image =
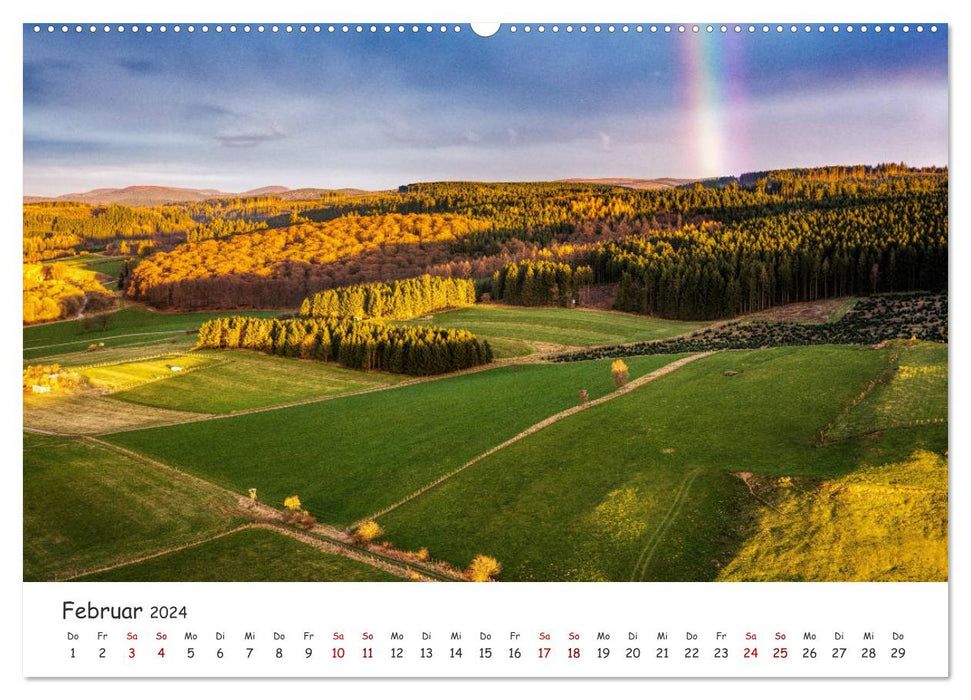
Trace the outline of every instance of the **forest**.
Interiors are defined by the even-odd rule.
[[[81,250],[117,252],[131,257],[119,286],[127,297],[164,309],[265,309],[298,306],[307,296],[335,288],[430,275],[468,279],[496,300],[523,305],[561,305],[588,284],[610,285],[615,309],[687,320],[722,318],[795,301],[888,291],[937,290],[946,287],[948,169],[911,168],[899,162],[757,172],[664,189],[640,190],[586,182],[491,183],[461,182],[414,183],[386,192],[306,191],[307,199],[269,195],[224,198],[154,207],[92,206],[61,201],[24,204],[24,260],[47,260]],[[515,265],[515,284],[506,285]],[[535,283],[540,267],[545,281]]]
[[[28,264],[23,265],[23,322],[27,324],[52,321],[75,316],[82,311],[102,311],[115,305],[115,296],[97,280],[95,273],[60,263],[48,265]]]
[[[351,369],[378,370],[399,374],[432,375],[466,369],[493,361],[488,341],[480,341],[469,331],[418,326],[408,327],[390,326],[378,321],[360,321],[333,317],[285,320],[235,316],[214,319],[203,324],[198,331],[198,348],[248,349],[270,354],[334,362]]]
[[[185,244],[168,253],[158,253],[139,264],[129,277],[126,290],[128,296],[165,308],[264,308],[299,305],[303,298],[317,291],[349,283],[408,277],[423,273],[427,263],[446,261],[448,252],[440,246],[429,249],[432,244],[462,238],[472,231],[486,227],[487,223],[452,214],[390,214],[371,217],[352,215],[323,223],[310,223],[234,236],[227,239]]]
[[[893,195],[878,203],[832,209],[795,212],[752,219],[737,224],[689,226],[670,232],[653,231],[605,244],[592,253],[591,260],[598,281],[620,283],[614,308],[677,319],[717,319],[798,301],[909,290],[941,290],[947,287],[947,192],[944,186],[934,191]]]

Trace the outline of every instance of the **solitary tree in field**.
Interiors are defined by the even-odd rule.
[[[472,561],[465,572],[465,576],[467,580],[475,582],[483,582],[491,580],[500,573],[502,569],[501,565],[495,558],[484,555],[477,555]]]
[[[611,365],[611,372],[615,385],[618,387],[624,386],[629,380],[629,369],[622,359],[616,359]]]

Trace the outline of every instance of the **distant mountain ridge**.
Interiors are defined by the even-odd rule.
[[[350,188],[329,189],[325,188],[302,188],[292,189],[284,186],[272,185],[240,192],[226,192],[215,189],[200,189],[145,185],[136,185],[120,188],[101,188],[79,193],[70,193],[51,197],[35,196],[23,196],[23,203],[34,203],[48,201],[66,201],[97,205],[120,204],[130,206],[155,206],[178,203],[195,202],[216,198],[274,196],[287,200],[306,200],[334,194],[354,195],[367,194],[369,190]],[[675,188],[700,181],[696,179],[664,178],[647,179],[631,178],[566,178],[556,182],[609,185],[638,190]]]
[[[306,199],[313,199],[329,194],[339,193],[349,195],[366,194],[367,190],[350,188],[336,189],[310,188],[292,189],[282,186],[268,186],[237,193],[225,192],[214,189],[200,189],[137,185],[121,188],[101,188],[81,193],[70,193],[51,197],[35,196],[23,196],[23,203],[32,203],[50,201],[66,201],[97,205],[120,204],[130,206],[155,206],[174,203],[193,202],[216,198],[265,196],[277,196],[287,200]]]
[[[674,188],[700,181],[696,179],[666,178],[642,179],[638,178],[568,178],[557,181],[584,184],[596,184],[609,185],[631,189],[663,189]]]

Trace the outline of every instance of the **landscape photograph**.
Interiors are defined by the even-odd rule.
[[[487,37],[464,25],[165,25],[54,27],[23,26],[23,575],[25,581],[537,582],[948,581],[948,41],[946,25],[832,27],[721,25],[504,25]]]

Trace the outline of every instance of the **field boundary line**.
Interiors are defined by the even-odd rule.
[[[241,416],[280,410],[383,391],[387,391],[419,384],[496,369],[507,366],[525,364],[539,364],[542,356],[530,355],[519,358],[510,358],[475,367],[446,374],[416,377],[396,383],[386,384],[375,383],[352,391],[305,398],[279,404],[242,409],[226,413],[214,414],[197,414],[175,421],[144,426],[135,426],[95,433],[93,435],[111,435],[145,429],[232,418]],[[182,409],[165,409],[169,410],[184,410]]]
[[[840,439],[833,439],[831,435],[838,425],[850,415],[854,409],[869,397],[879,385],[889,386],[892,382],[899,366],[902,350],[898,348],[889,354],[886,365],[871,379],[866,383],[861,391],[847,402],[830,422],[823,426],[817,434],[816,445],[820,446],[835,443]]]
[[[167,548],[145,555],[124,560],[111,565],[80,572],[70,577],[58,580],[65,581],[71,581],[80,578],[105,572],[139,563],[204,544],[253,527],[253,523],[246,523],[208,537],[188,542],[181,545]]]
[[[113,336],[100,336],[95,338],[85,339],[81,339],[59,343],[43,345],[25,346],[22,350],[29,351],[59,347],[92,341],[97,342],[114,339],[140,336],[169,334],[173,335],[186,332],[181,330],[174,330],[143,332],[122,334]]]
[[[640,581],[658,546],[665,536],[679,513],[686,499],[691,486],[695,480],[702,472],[702,468],[696,468],[684,477],[667,512],[658,527],[652,535],[637,561],[631,576],[631,581]]]
[[[115,365],[137,363],[172,356],[183,356],[190,355],[192,351],[184,350],[177,350],[163,353],[156,353],[151,355],[128,358],[121,360],[99,362],[86,365],[79,365],[71,367],[68,369],[80,371]]]
[[[415,499],[495,453],[561,420],[631,392],[640,387],[670,373],[691,362],[712,355],[716,351],[708,351],[687,356],[669,363],[620,387],[614,391],[594,400],[566,409],[530,426],[516,435],[482,453],[393,504],[353,524],[353,528],[368,520],[373,520],[383,516],[410,501]]]
[[[233,359],[222,359],[198,365],[180,370],[172,374],[155,377],[142,381],[138,381],[108,389],[104,396],[110,396],[161,381],[172,379],[203,370],[217,367],[226,364],[232,363]],[[186,410],[184,409],[166,409],[169,410]],[[189,353],[184,353],[184,355],[189,355]],[[118,363],[121,364],[129,364],[127,363]]]

